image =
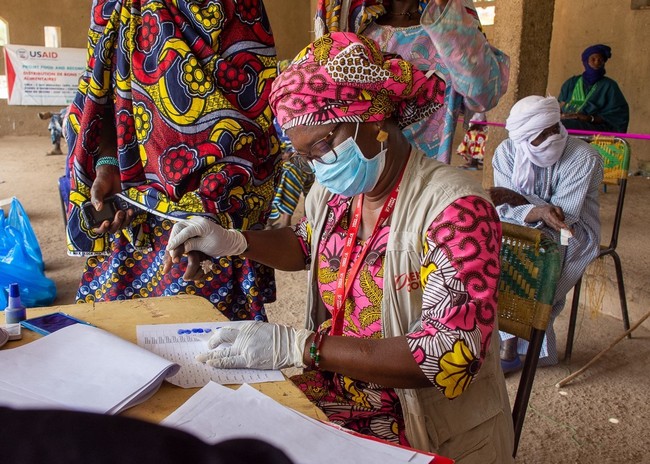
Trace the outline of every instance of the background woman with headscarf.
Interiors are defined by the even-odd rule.
[[[598,44],[586,48],[582,54],[582,62],[585,70],[582,74],[569,78],[562,86],[559,99],[562,111],[562,123],[568,129],[573,129],[626,133],[629,121],[629,106],[617,83],[612,79],[606,77],[605,64],[611,56],[611,47],[604,45]]]
[[[213,350],[199,359],[218,368],[254,367],[258,368],[311,367],[293,380],[333,421],[364,434],[448,456],[460,463],[512,463],[513,435],[509,403],[498,355],[499,339],[496,331],[496,293],[499,276],[500,222],[482,187],[463,172],[432,159],[410,144],[400,129],[444,109],[445,83],[435,75],[428,78],[403,59],[385,59],[374,42],[362,36],[341,32],[325,35],[306,48],[275,81],[270,100],[279,123],[290,138],[298,160],[314,169],[317,180],[306,199],[306,217],[293,228],[238,232],[205,220],[190,220],[175,225],[168,247],[173,261],[185,251],[198,249],[215,256],[240,253],[279,269],[294,271],[310,267],[307,317],[309,330],[251,321],[236,329],[222,329],[209,343]],[[232,343],[231,348],[220,348],[221,343]]]
[[[84,302],[192,293],[205,297],[229,318],[266,320],[263,304],[275,300],[273,270],[237,256],[204,262],[205,280],[197,283],[183,279],[187,259],[197,263],[208,257],[192,253],[164,276],[161,271],[164,251],[173,222],[191,216],[209,217],[226,227],[245,229],[264,228],[270,207],[279,145],[273,126],[268,97],[276,70],[274,42],[262,0],[242,2],[223,0],[196,2],[165,0],[94,0],[92,7],[87,66],[70,112],[68,139],[72,177],[67,232],[69,253],[88,257],[76,300]],[[107,196],[124,191],[133,208],[117,212],[113,219],[92,230],[81,215],[81,203],[90,200],[100,210]]]
[[[450,163],[455,128],[459,115],[465,111],[467,122],[473,113],[487,111],[495,107],[502,95],[506,93],[509,71],[509,59],[504,53],[489,45],[481,29],[479,19],[471,0],[319,0],[315,25],[316,38],[326,32],[347,31],[365,35],[378,43],[382,52],[398,55],[425,73],[438,75],[446,84],[443,109],[428,117],[404,128],[406,137],[428,156],[445,163]]]

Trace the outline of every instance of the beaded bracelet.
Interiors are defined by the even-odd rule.
[[[103,165],[110,165],[114,166],[119,167],[118,159],[114,157],[106,156],[97,159],[95,166],[96,168]]]
[[[320,350],[322,343],[324,339],[324,334],[321,332],[316,332],[314,337],[310,346],[309,352],[311,360],[310,369],[315,370],[320,370]]]

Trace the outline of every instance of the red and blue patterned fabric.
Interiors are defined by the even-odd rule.
[[[208,273],[209,289],[200,292],[180,278],[170,280],[159,275],[161,261],[172,221],[195,215],[205,215],[227,228],[258,229],[265,226],[274,192],[274,179],[278,172],[279,143],[273,127],[268,97],[276,71],[276,55],[270,26],[261,0],[209,0],[188,2],[180,0],[94,0],[89,35],[87,68],[80,81],[79,90],[70,111],[68,137],[70,149],[69,163],[72,174],[67,234],[69,253],[90,256],[77,298],[79,302],[196,292],[208,298],[230,318],[265,319],[263,304],[276,298],[272,271],[242,258],[213,259],[212,273]],[[94,234],[80,216],[80,205],[90,197],[102,126],[115,124],[117,135],[117,154],[123,191],[141,212],[131,226],[112,236]],[[141,280],[142,273],[151,277],[147,283]],[[143,286],[124,285],[130,280]],[[105,270],[96,263],[110,263]]]

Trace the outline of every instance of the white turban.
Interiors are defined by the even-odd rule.
[[[546,129],[560,122],[560,108],[558,100],[554,97],[529,96],[522,99],[513,106],[506,122],[506,128],[509,134],[509,138],[513,141],[516,150],[514,164],[513,180],[515,185],[521,193],[532,193],[534,186],[534,173],[532,164],[542,167],[548,167],[556,163],[562,155],[566,144],[567,134],[566,130],[560,123],[560,136],[550,136],[541,146],[535,147],[530,143]]]

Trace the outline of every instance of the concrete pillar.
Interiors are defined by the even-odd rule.
[[[311,41],[312,20],[310,4],[301,0],[263,0],[267,11],[273,32],[276,45],[277,54],[279,59],[291,59]]]
[[[497,2],[496,9],[495,23],[491,33],[492,44],[509,55],[511,61],[508,91],[497,107],[488,113],[488,121],[505,122],[511,107],[517,100],[530,95],[546,95],[549,70],[549,60],[555,0],[509,0]],[[505,129],[490,127],[483,172],[483,184],[486,188],[493,185],[493,173],[491,165],[492,156],[499,143],[507,137]]]

